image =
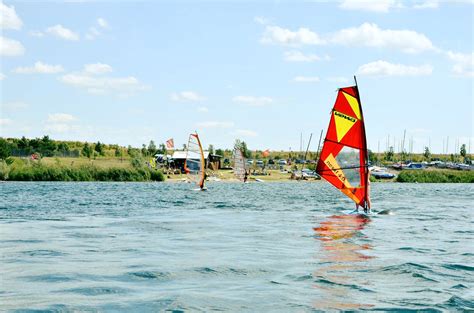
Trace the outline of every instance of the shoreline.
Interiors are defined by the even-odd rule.
[[[151,168],[140,162],[136,162],[104,159],[91,160],[87,159],[62,159],[54,158],[35,161],[27,159],[13,158],[8,161],[0,162],[0,181],[90,181],[133,182],[168,181],[172,183],[184,182],[189,178],[184,174],[174,174],[158,169]],[[371,182],[376,183],[396,182],[401,183],[474,183],[474,171],[429,168],[421,170],[410,170],[404,169],[400,171],[392,170],[388,171],[398,176],[391,179],[375,179],[372,175]],[[275,169],[265,169],[265,175],[249,175],[249,182],[258,183],[302,181],[312,183],[323,181],[319,179],[309,178],[301,180],[291,179],[291,168],[287,167],[282,171]],[[208,170],[208,182],[241,183],[235,177],[231,169],[222,169],[214,171]]]

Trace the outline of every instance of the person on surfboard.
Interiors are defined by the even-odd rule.
[[[204,178],[199,186],[201,191],[205,190],[204,183],[207,178],[207,173],[204,173]]]
[[[368,175],[367,180],[367,199],[366,204],[364,208],[364,213],[367,214],[371,212],[371,208],[370,191],[370,178],[371,172],[372,171],[368,170],[367,175]],[[358,213],[359,209],[359,204],[356,204],[356,210]]]

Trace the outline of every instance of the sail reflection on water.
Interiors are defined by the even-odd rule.
[[[341,215],[339,216],[332,216],[315,228],[315,238],[319,240],[321,244],[321,252],[318,256],[319,259],[317,263],[322,265],[314,272],[315,284],[315,288],[319,289],[320,298],[314,301],[313,305],[315,309],[331,309],[336,310],[359,309],[370,308],[372,305],[363,302],[365,292],[370,292],[367,281],[353,281],[357,275],[352,275],[352,272],[359,271],[367,269],[366,262],[374,257],[364,253],[371,249],[370,244],[362,244],[358,242],[362,236],[361,232],[370,221],[368,217],[361,215]]]

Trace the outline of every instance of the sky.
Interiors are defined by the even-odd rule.
[[[299,151],[313,132],[310,150],[316,150],[321,129],[326,131],[338,88],[353,85],[356,74],[365,119],[369,150],[382,152],[390,145],[398,152],[406,129],[405,151],[421,152],[426,145],[435,153],[458,151],[461,144],[474,148],[473,80],[474,76],[473,1],[464,0],[452,1],[347,0],[339,1],[83,1],[6,1],[0,2],[1,31],[0,42],[1,65],[0,70],[0,137],[34,138],[48,135],[53,139],[98,142],[139,147],[150,142],[161,143],[172,137],[177,147],[182,147],[191,132],[197,131],[205,147],[231,148],[236,138],[244,140],[250,149]]]

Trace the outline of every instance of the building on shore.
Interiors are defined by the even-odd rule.
[[[219,170],[221,167],[221,162],[222,156],[213,154],[211,154],[207,151],[204,151],[204,157],[206,161],[206,168],[209,169],[216,171],[214,170]],[[186,151],[175,151],[172,156],[171,158],[172,162],[172,167],[176,169],[178,169],[184,172],[184,165],[186,157]]]

